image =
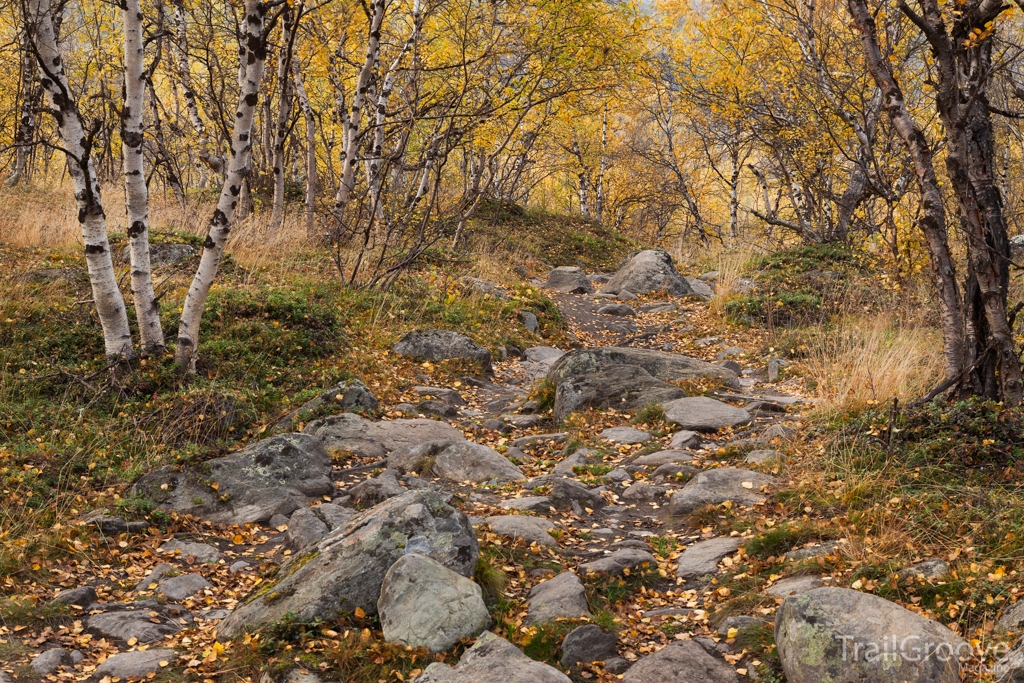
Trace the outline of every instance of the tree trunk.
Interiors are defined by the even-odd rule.
[[[315,239],[315,206],[318,181],[317,177],[316,154],[316,126],[315,117],[307,94],[304,87],[300,66],[297,60],[293,60],[293,66],[295,85],[298,101],[304,117],[306,144],[306,177],[305,210],[304,214],[305,220],[307,239],[311,240]]]
[[[99,184],[90,153],[93,131],[87,131],[79,114],[56,43],[53,23],[48,0],[28,0],[26,22],[40,71],[40,81],[55,114],[78,207],[78,219],[81,226],[85,253],[94,300],[103,332],[106,357],[111,361],[132,357],[133,347],[125,306],[114,272]]]
[[[959,292],[956,281],[955,265],[949,250],[944,205],[933,162],[933,155],[924,134],[909,113],[901,90],[879,46],[875,22],[867,7],[866,0],[848,0],[849,11],[861,35],[868,68],[875,82],[882,91],[887,113],[894,127],[910,153],[921,194],[921,227],[930,253],[933,278],[938,297],[943,338],[944,369],[947,381],[960,377],[965,368],[964,331]]]
[[[271,224],[276,228],[282,225],[284,217],[285,179],[284,169],[285,159],[285,145],[291,117],[293,101],[293,84],[290,67],[295,39],[296,26],[301,15],[302,8],[299,4],[297,12],[287,11],[284,16],[283,44],[278,53],[278,69],[277,76],[280,92],[274,135],[272,168],[274,184]]]
[[[131,284],[143,353],[151,355],[161,355],[165,350],[165,343],[151,275],[148,235],[148,191],[144,169],[143,143],[144,139],[143,115],[146,84],[144,70],[144,54],[142,30],[142,14],[140,0],[125,0],[123,12],[124,48],[124,105],[121,134],[131,274]]]
[[[21,113],[16,125],[15,143],[16,147],[14,169],[4,184],[11,188],[28,177],[28,169],[36,127],[36,119],[35,115],[41,92],[35,85],[35,59],[30,44],[27,30],[24,37],[20,79]]]
[[[245,35],[243,52],[240,56],[239,86],[240,90],[231,140],[231,154],[218,204],[211,219],[199,266],[185,299],[178,334],[175,362],[181,372],[194,372],[197,358],[200,324],[205,302],[218,270],[227,238],[230,232],[243,183],[250,171],[252,147],[251,135],[254,116],[264,72],[266,53],[266,37],[263,33],[265,6],[257,0],[245,0]]]

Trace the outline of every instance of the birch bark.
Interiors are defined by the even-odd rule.
[[[95,304],[103,332],[105,352],[110,361],[131,357],[133,353],[132,341],[124,302],[114,272],[99,184],[91,155],[91,131],[87,131],[71,91],[56,42],[53,19],[48,0],[28,0],[26,21],[40,73],[40,82],[56,120],[76,198],[88,270]]]

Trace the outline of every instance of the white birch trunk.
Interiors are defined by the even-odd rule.
[[[131,284],[143,353],[157,356],[166,350],[151,274],[148,235],[148,191],[144,170],[143,147],[144,136],[143,119],[145,88],[141,0],[125,0],[123,14],[124,48],[124,108],[121,131],[131,275]]]
[[[118,286],[113,267],[99,185],[89,148],[90,143],[71,91],[55,39],[53,21],[48,0],[29,0],[26,7],[28,29],[34,42],[40,73],[40,81],[56,120],[77,202],[85,253],[95,305],[103,331],[105,351],[108,360],[132,357],[133,352],[132,341],[124,301]]]
[[[265,9],[258,0],[245,0],[245,34],[240,59],[239,82],[240,91],[232,134],[230,155],[227,166],[227,172],[216,208],[211,219],[199,266],[185,299],[178,334],[175,360],[180,372],[195,372],[201,319],[206,300],[218,270],[226,241],[230,231],[244,181],[250,172],[252,147],[251,133],[265,67],[266,43],[263,33]]]
[[[306,183],[305,206],[305,224],[308,239],[313,239],[315,235],[315,202],[318,181],[317,177],[316,156],[315,117],[307,94],[305,90],[300,66],[297,60],[293,60],[293,68],[297,97],[304,116],[306,143]]]
[[[278,68],[277,77],[280,89],[280,97],[274,135],[272,168],[274,176],[274,192],[271,222],[273,226],[280,227],[284,219],[285,176],[284,172],[286,139],[292,110],[293,90],[293,83],[289,73],[295,37],[296,27],[302,11],[301,3],[296,10],[285,15],[282,46],[278,55]]]
[[[210,152],[209,147],[210,143],[205,123],[199,113],[197,101],[191,82],[191,69],[188,59],[188,49],[184,5],[183,0],[174,0],[176,30],[178,45],[178,70],[189,119],[192,126],[199,137],[199,146],[198,155],[208,169],[221,176],[224,172],[224,159]],[[201,175],[205,176],[205,170],[201,168]]]

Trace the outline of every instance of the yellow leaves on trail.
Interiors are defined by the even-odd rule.
[[[359,619],[363,619],[366,615],[364,610],[360,607],[357,606],[354,611],[354,616]]]
[[[240,534],[236,534],[232,539],[232,544],[239,545],[244,544],[246,538]]]

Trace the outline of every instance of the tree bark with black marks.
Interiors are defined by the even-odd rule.
[[[143,17],[140,0],[123,0],[124,64],[124,104],[121,127],[122,153],[129,245],[131,286],[143,353],[150,355],[161,355],[165,350],[165,342],[151,276],[148,215],[149,199],[144,166],[144,127],[143,118],[147,77],[144,66],[144,47],[142,31]]]
[[[15,162],[11,174],[5,182],[5,186],[12,187],[29,177],[29,162],[36,131],[36,111],[42,93],[36,84],[36,63],[26,30],[22,35],[22,56],[20,68],[20,114],[16,124],[15,143]]]
[[[296,10],[289,9],[283,16],[283,37],[282,46],[278,53],[277,83],[280,90],[277,115],[274,128],[272,161],[273,183],[273,198],[271,222],[274,227],[280,227],[284,219],[285,179],[285,145],[291,122],[293,104],[294,82],[292,78],[290,65],[293,58],[293,51],[297,25],[302,13],[301,3]]]
[[[255,0],[245,0],[244,33],[240,58],[239,81],[239,97],[232,134],[230,155],[226,175],[216,208],[210,221],[199,265],[185,300],[178,332],[175,362],[181,372],[194,372],[197,358],[201,316],[211,287],[217,274],[225,245],[230,232],[243,185],[251,169],[253,121],[265,69],[267,34],[275,21],[266,21],[266,15],[273,5]]]
[[[53,18],[48,0],[26,0],[26,27],[40,73],[40,82],[57,123],[70,177],[74,188],[88,269],[95,305],[103,331],[105,354],[111,362],[133,356],[133,347],[124,301],[115,276],[107,234],[106,220],[98,181],[91,154],[95,129],[89,129],[83,121],[72,93],[56,41]]]

